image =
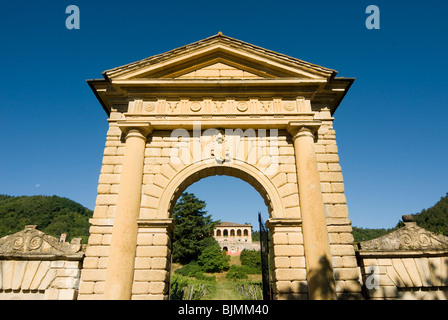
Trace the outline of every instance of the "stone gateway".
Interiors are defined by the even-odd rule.
[[[180,48],[103,72],[104,79],[88,80],[89,84],[108,116],[109,127],[98,188],[98,194],[80,281],[79,299],[168,299],[171,253],[172,210],[179,196],[191,184],[205,177],[216,175],[234,176],[251,184],[263,197],[270,215],[267,225],[272,234],[273,287],[275,299],[331,299],[362,296],[358,270],[333,125],[333,115],[355,79],[336,77],[336,71],[255,46],[220,34]]]

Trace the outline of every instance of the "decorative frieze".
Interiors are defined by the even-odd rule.
[[[289,99],[275,98],[267,100],[255,98],[248,98],[243,100],[231,98],[219,99],[206,98],[198,100],[195,99],[183,98],[176,100],[167,100],[163,98],[159,98],[150,101],[138,99],[129,102],[128,114],[174,114],[172,115],[182,114],[269,114],[276,115],[283,114],[311,113],[311,102],[302,97],[294,99]]]

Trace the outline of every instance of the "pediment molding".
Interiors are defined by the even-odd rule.
[[[219,59],[212,60],[207,63],[203,65],[197,65],[193,66],[190,70],[181,69],[180,73],[174,74],[170,74],[166,76],[166,78],[189,79],[204,79],[202,78],[211,79],[252,79],[257,78],[274,77],[268,74],[264,74],[258,70],[245,66],[235,64],[231,62],[224,59]]]
[[[183,68],[188,69],[188,65],[193,66],[202,64],[206,64],[210,61],[220,60],[242,65],[265,73],[265,77],[297,77],[314,79],[323,78],[327,79],[335,75],[336,71],[313,64],[247,43],[224,35],[219,34],[203,40],[151,57],[103,72],[106,78],[112,80],[120,80],[142,78],[150,78],[169,77],[176,69]]]
[[[72,239],[72,243],[65,242],[61,242],[56,238],[46,234],[41,231],[37,230],[35,225],[28,225],[22,231],[0,238],[0,256],[6,256],[10,255],[15,256],[19,255],[26,256],[31,256],[36,255],[40,256],[47,255],[70,255],[79,253],[81,250],[81,239],[79,238]]]
[[[360,242],[357,247],[362,251],[387,251],[385,252],[394,251],[420,251],[443,250],[448,250],[448,237],[435,234],[421,227],[417,226],[416,222],[410,221],[405,221],[405,226],[397,230],[378,238],[367,241]]]
[[[203,40],[148,58],[103,72],[104,79],[88,80],[88,83],[109,116],[113,109],[123,112],[131,101],[140,99],[152,100],[164,97],[168,99],[198,99],[209,97],[221,99],[233,96],[237,99],[248,99],[257,98],[262,99],[279,97],[292,100],[302,97],[310,101],[315,111],[326,108],[333,114],[353,82],[354,78],[336,78],[337,71],[313,64],[250,44],[239,40],[218,34]]]

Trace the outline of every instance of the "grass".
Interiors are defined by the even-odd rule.
[[[219,273],[207,274],[216,276],[216,286],[205,295],[201,300],[244,300],[246,299],[243,295],[238,292],[236,288],[238,284],[249,284],[252,282],[261,282],[261,275],[248,275],[250,279],[244,280],[236,280],[238,281],[227,279],[226,276],[227,272],[223,272]]]
[[[216,284],[208,286],[208,289],[204,295],[199,300],[243,300],[248,299],[236,290],[239,284],[241,291],[241,285],[249,285],[253,282],[261,282],[261,274],[252,274],[248,275],[248,279],[244,280],[236,280],[238,281],[227,279],[226,276],[227,272],[222,272],[218,273],[206,273],[207,276],[216,276]],[[230,265],[241,265],[241,260],[240,262],[239,256],[230,256]],[[174,270],[182,266],[173,262],[171,271],[173,275]],[[195,278],[190,278],[192,283],[196,281]]]

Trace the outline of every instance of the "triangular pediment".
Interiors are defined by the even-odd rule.
[[[210,65],[198,68],[192,71],[182,72],[177,75],[172,74],[167,76],[167,78],[190,79],[216,79],[220,78],[227,79],[246,79],[265,78],[261,75],[257,74],[258,72],[241,68],[236,67],[224,62],[217,62]]]
[[[102,72],[105,79],[87,80],[108,115],[112,109],[121,109],[136,97],[145,100],[155,100],[161,97],[201,97],[208,96],[241,98],[251,96],[255,98],[272,94],[293,100],[297,98],[310,100],[314,109],[328,108],[332,115],[355,79],[349,78],[339,78],[336,71],[247,43],[218,33],[214,36],[138,61]]]
[[[0,256],[15,255],[59,255],[76,254],[80,252],[81,248],[81,239],[79,238],[72,239],[72,243],[62,242],[59,240],[38,230],[35,225],[27,225],[25,229],[16,233],[0,238]]]
[[[448,250],[448,237],[435,234],[420,227],[414,222],[405,222],[405,226],[399,229],[378,238],[358,243],[359,250],[371,251],[383,251],[430,250],[439,250],[441,249]]]
[[[167,79],[218,79],[222,78],[233,79],[260,79],[287,78],[310,79],[327,79],[332,76],[335,71],[267,50],[220,34],[180,48],[120,67],[103,72],[110,80]]]

